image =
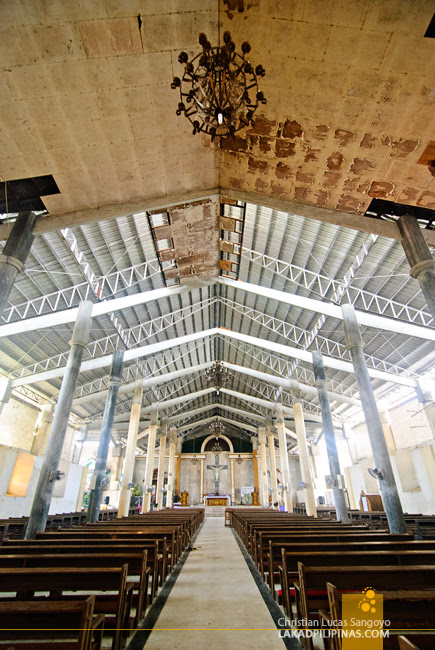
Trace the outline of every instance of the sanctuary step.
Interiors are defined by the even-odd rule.
[[[205,509],[205,517],[225,517],[225,513],[226,507],[224,506],[206,506]]]

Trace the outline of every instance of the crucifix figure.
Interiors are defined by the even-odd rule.
[[[215,484],[215,495],[218,496],[219,494],[219,478],[220,470],[223,469],[227,469],[228,465],[219,465],[219,455],[217,452],[215,455],[215,464],[213,465],[207,465],[207,469],[210,469],[214,470],[214,474],[215,476],[214,480]]]

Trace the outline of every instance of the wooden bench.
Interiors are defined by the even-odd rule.
[[[130,552],[112,553],[103,552],[97,553],[42,553],[40,548],[37,553],[23,554],[0,554],[0,568],[64,567],[93,568],[107,567],[108,568],[121,567],[126,564],[128,565],[128,579],[133,585],[133,602],[137,608],[134,620],[135,625],[143,618],[147,606],[148,588],[150,570],[147,566],[147,549],[135,554]],[[87,547],[81,547],[85,552]]]
[[[126,539],[122,541],[101,539],[91,541],[71,538],[67,540],[10,540],[0,547],[0,557],[4,554],[47,554],[54,553],[58,554],[73,553],[90,554],[123,553],[127,552],[138,553],[147,552],[146,559],[149,572],[149,587],[146,602],[151,600],[155,597],[159,584],[163,584],[165,567],[166,545],[165,540],[139,540],[138,538]]]
[[[112,644],[112,650],[120,650],[125,644],[130,628],[131,599],[133,584],[127,581],[128,565],[124,564],[121,568],[89,568],[55,567],[43,568],[39,567],[31,568],[4,568],[0,573],[0,601],[10,601],[14,598],[21,600],[43,600],[47,598],[61,600],[76,600],[81,597],[84,599],[95,593],[95,612],[105,614],[104,633],[108,632],[113,635]],[[75,592],[73,596],[68,596],[63,592]],[[42,597],[41,592],[50,594]],[[6,595],[14,593],[14,597]],[[111,592],[103,594],[99,592]]]
[[[85,599],[64,601],[22,601],[0,602],[0,649],[12,646],[18,650],[41,648],[49,647],[54,644],[63,650],[101,650],[104,627],[104,614],[94,614],[95,596],[91,595]]]
[[[395,591],[383,591],[383,612],[382,619],[390,621],[389,630],[389,639],[384,639],[383,645],[385,650],[398,646],[398,635],[402,632],[408,630],[429,630],[433,628],[435,605],[435,588],[431,591],[419,591],[407,590],[402,588]],[[322,612],[322,616],[327,621],[329,616],[331,621],[342,621],[342,597],[344,592],[339,592],[336,586],[328,582],[327,587],[329,606],[329,612]],[[342,650],[342,639],[338,635],[334,637],[333,650]],[[361,591],[352,590],[346,590],[346,594],[355,593],[361,596]],[[435,641],[434,635],[431,641]]]
[[[399,646],[399,650],[433,650],[435,646],[435,634],[426,634],[422,633],[420,634],[408,635],[404,636],[400,635],[398,638]]]
[[[296,616],[298,620],[309,619],[311,615],[329,607],[329,603],[326,585],[328,581],[335,586],[339,592],[345,592],[350,589],[361,592],[369,586],[379,593],[394,591],[403,591],[406,584],[406,591],[425,591],[432,592],[435,584],[435,566],[427,565],[403,566],[322,566],[306,565],[298,561],[298,580],[294,582],[296,606]],[[306,638],[306,647],[312,647],[311,640]]]
[[[309,564],[320,567],[335,567],[339,561],[341,566],[350,567],[360,567],[363,563],[364,567],[376,567],[372,570],[377,571],[377,567],[394,566],[409,566],[416,565],[435,566],[435,551],[367,551],[362,554],[360,551],[341,551],[338,555],[336,551],[296,552],[289,552],[282,548],[282,576],[281,580],[284,608],[287,614],[291,614],[290,586],[291,582],[298,578],[298,566]]]
[[[267,572],[267,582],[270,590],[273,595],[276,578],[280,573],[279,569],[283,563],[282,554],[283,550],[290,553],[312,553],[332,551],[336,553],[338,557],[341,552],[352,551],[368,552],[375,551],[403,551],[408,550],[435,551],[435,542],[421,542],[410,539],[408,535],[396,535],[367,533],[360,538],[338,542],[324,540],[320,542],[288,542],[269,540],[269,550],[263,576],[265,580]],[[399,540],[402,536],[405,540]]]

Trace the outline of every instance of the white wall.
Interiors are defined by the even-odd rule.
[[[23,451],[16,448],[0,445],[0,518],[28,516],[30,512],[43,458],[39,456],[35,457],[33,469],[28,486],[26,496],[21,497],[13,496],[6,496],[8,487],[18,454]],[[65,472],[67,478],[55,483],[54,495],[52,499],[49,514],[67,513],[76,511],[78,500],[80,504],[83,497],[82,475],[86,468],[61,461],[59,469]]]

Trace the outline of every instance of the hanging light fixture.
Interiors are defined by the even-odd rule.
[[[220,361],[216,361],[212,367],[206,369],[205,374],[207,381],[213,385],[216,390],[218,395],[221,388],[228,384],[233,377],[232,373],[222,366]]]
[[[225,430],[225,426],[224,425],[219,419],[220,418],[216,418],[216,420],[211,423],[209,427],[211,434],[216,436],[217,437],[223,434]]]
[[[201,132],[209,134],[212,140],[216,137],[234,136],[236,132],[247,126],[254,124],[253,118],[258,106],[267,102],[262,91],[258,89],[257,77],[262,77],[266,74],[262,65],[253,66],[246,58],[252,48],[246,40],[241,46],[242,54],[237,53],[235,44],[232,40],[230,32],[226,31],[223,36],[224,45],[212,47],[204,33],[199,34],[199,43],[203,50],[191,60],[185,50],[179,54],[178,61],[186,66],[182,77],[174,77],[171,88],[180,90],[180,99],[176,113],[178,115],[184,114],[193,125],[193,134]]]

